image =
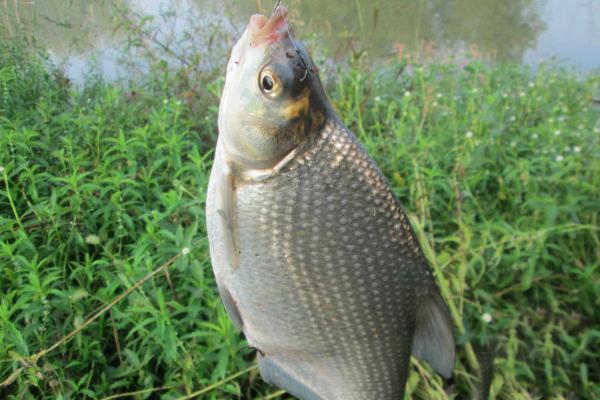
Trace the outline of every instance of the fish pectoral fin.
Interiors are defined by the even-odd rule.
[[[417,358],[427,362],[439,373],[447,379],[451,376],[455,360],[455,348],[452,322],[450,317],[448,308],[437,289],[431,292],[420,306],[416,318],[416,324],[412,350],[413,355]]]
[[[234,203],[234,192],[233,175],[223,173],[217,176],[217,189],[215,198],[216,206],[216,212],[219,217],[218,222],[225,254],[224,255],[231,271],[236,270],[239,259],[239,248],[237,242],[237,232],[235,224]]]
[[[262,355],[259,351],[258,358],[259,371],[262,377],[267,383],[283,388],[289,393],[298,398],[305,400],[331,400],[334,398],[328,394],[325,398],[310,387],[310,378],[308,374],[298,371],[297,367],[287,369],[285,363],[280,363],[272,357],[267,355]]]
[[[235,223],[235,199],[234,180],[223,153],[222,145],[218,142],[208,187],[206,207],[206,221],[208,234],[211,260],[219,292],[225,308],[235,327],[239,330],[243,330],[243,321],[235,300],[235,293],[231,293],[226,283],[228,277],[235,273],[239,262],[239,248],[237,240],[237,231]]]

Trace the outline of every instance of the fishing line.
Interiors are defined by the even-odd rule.
[[[272,14],[274,14],[276,10],[279,6],[281,4],[281,0],[277,0],[273,9]]]

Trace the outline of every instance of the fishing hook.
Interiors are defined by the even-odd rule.
[[[305,70],[304,75],[298,81],[302,82],[307,78],[309,69],[301,53],[297,47],[292,37],[285,15],[283,15],[283,21],[286,28],[286,30],[296,53],[300,59],[301,63]],[[273,9],[272,15],[273,14],[274,14],[281,3],[281,0],[277,0]]]

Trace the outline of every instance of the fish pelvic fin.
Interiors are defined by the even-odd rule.
[[[237,331],[242,331],[244,326],[243,321],[236,303],[226,285],[217,278],[217,284],[218,290],[220,295],[225,309],[229,317]]]
[[[415,334],[413,340],[412,353],[416,358],[428,362],[433,368],[436,371],[446,378],[451,376],[455,361],[455,347],[452,322],[450,317],[448,308],[436,287],[427,296],[421,305],[417,313],[416,318]]]

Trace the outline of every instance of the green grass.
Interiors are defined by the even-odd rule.
[[[0,382],[10,378],[11,384],[0,388],[0,398],[93,399],[131,391],[148,390],[137,398],[175,399],[207,387],[206,399],[260,398],[278,391],[258,379],[252,350],[233,328],[219,301],[210,266],[204,223],[205,192],[216,133],[216,119],[222,78],[206,77],[191,103],[179,74],[157,73],[128,90],[94,79],[83,89],[69,88],[62,76],[17,46],[0,44],[0,341]],[[493,396],[500,399],[600,398],[600,274],[599,270],[600,118],[590,99],[600,83],[600,75],[583,76],[565,69],[543,68],[535,73],[521,66],[490,66],[472,60],[463,68],[451,64],[393,65],[376,72],[359,61],[333,73],[331,97],[343,120],[358,134],[387,176],[408,211],[455,318],[458,356],[453,382],[446,386],[427,366],[415,365],[409,379],[407,398],[466,398],[478,381],[472,349],[491,342],[496,348]],[[85,321],[128,289],[132,292],[86,326]],[[177,260],[137,288],[136,283],[179,253]],[[46,354],[36,356],[82,325],[84,329]]]

